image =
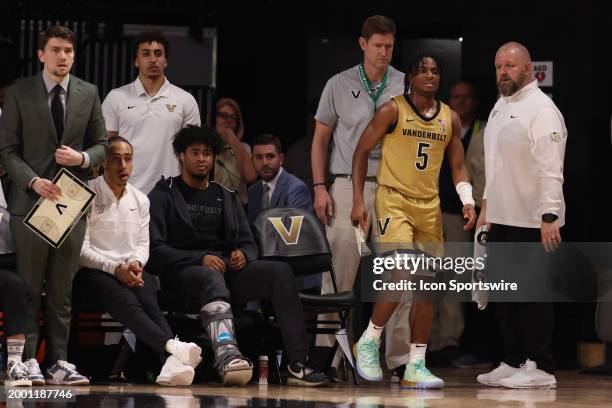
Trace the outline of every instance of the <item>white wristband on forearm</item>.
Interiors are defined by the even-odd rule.
[[[456,190],[463,205],[463,206],[470,205],[475,206],[475,202],[472,195],[472,185],[466,182],[462,181],[456,185]]]

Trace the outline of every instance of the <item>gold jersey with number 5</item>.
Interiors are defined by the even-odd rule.
[[[421,115],[412,104],[407,95],[400,95],[392,98],[397,104],[399,109],[397,122],[395,128],[384,137],[382,147],[382,158],[378,169],[377,180],[378,184],[392,188],[409,197],[416,198],[432,198],[438,195],[439,187],[439,175],[446,148],[451,141],[452,131],[451,109],[444,103],[437,101],[436,113],[430,119]]]
[[[439,245],[443,240],[442,223],[439,196],[439,175],[446,148],[451,141],[452,133],[451,110],[446,104],[437,101],[435,114],[430,118],[423,117],[412,104],[405,94],[393,98],[399,107],[396,127],[384,136],[382,148],[382,157],[377,176],[378,186],[376,191],[375,204],[378,221],[380,242],[393,243],[400,248],[412,248],[412,243],[418,243],[422,250],[431,255],[442,256],[444,248]]]

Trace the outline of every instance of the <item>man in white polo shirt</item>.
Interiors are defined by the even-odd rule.
[[[104,174],[89,182],[89,186],[96,194],[92,206],[92,211],[87,217],[87,225],[83,246],[80,253],[81,267],[74,281],[74,292],[82,299],[86,299],[94,308],[110,314],[160,355],[164,364],[156,382],[165,386],[191,385],[194,375],[194,369],[201,360],[201,349],[196,344],[182,342],[175,338],[157,302],[157,289],[153,277],[143,269],[149,259],[149,201],[147,197],[128,183],[132,169],[133,148],[127,140],[121,137],[111,137],[108,142],[106,158],[104,164]]]
[[[538,88],[537,80],[532,79],[531,59],[528,50],[518,42],[508,42],[498,49],[495,58],[496,79],[500,97],[490,114],[484,136],[486,182],[481,211],[476,229],[486,223],[489,229],[488,242],[529,242],[542,243],[546,252],[554,251],[561,241],[560,229],[565,223],[565,207],[562,187],[563,179],[563,164],[567,135],[563,117],[551,99]],[[544,302],[504,302],[496,304],[504,347],[504,361],[494,371],[478,376],[478,382],[488,385],[512,388],[555,388],[554,363],[550,350],[554,321],[553,304]],[[541,248],[533,246],[519,256],[510,249],[493,245],[489,247],[488,267],[493,271],[503,269],[504,265],[511,265],[514,274],[527,270],[531,276],[543,275],[536,265],[544,263]]]
[[[169,50],[169,43],[160,32],[144,32],[135,39],[136,53],[135,65],[139,70],[139,76],[134,82],[111,91],[104,100],[102,107],[108,138],[119,135],[130,141],[135,149],[133,165],[133,175],[130,180],[131,184],[146,194],[150,191],[161,176],[170,177],[180,174],[178,162],[172,150],[172,139],[178,131],[188,125],[199,126],[201,122],[197,103],[191,94],[170,83],[164,74]]]

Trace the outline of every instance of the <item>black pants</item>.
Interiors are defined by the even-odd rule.
[[[15,254],[0,254],[0,310],[3,311],[4,321],[4,329],[5,337],[26,333],[25,317],[26,303],[26,292],[25,285],[21,277],[14,272],[16,264]]]
[[[95,308],[110,314],[118,321],[133,332],[141,340],[157,352],[164,354],[166,342],[174,336],[157,302],[157,292],[156,285],[151,275],[143,270],[142,277],[145,283],[143,287],[135,288],[130,288],[122,284],[117,278],[103,271],[86,268],[82,268],[77,274],[74,281],[74,294],[78,293],[79,298],[83,299]]]
[[[465,304],[464,312],[465,322],[465,326],[460,341],[460,348],[464,351],[469,353],[479,358],[495,361],[499,361],[503,360],[501,345],[502,341],[499,332],[498,316],[497,311],[498,304],[494,303],[490,303],[485,310],[478,310],[476,303],[470,302]]]
[[[304,320],[304,314],[293,272],[289,266],[281,262],[265,261],[253,261],[240,271],[229,271],[224,274],[202,266],[189,266],[176,271],[169,271],[162,275],[162,288],[185,293],[189,300],[198,302],[202,306],[216,300],[221,300],[234,304],[243,304],[249,301],[258,300],[267,300],[272,304],[281,332],[287,355],[291,363],[305,359],[308,354],[308,344]]]
[[[496,305],[504,350],[504,360],[507,364],[517,367],[528,359],[536,362],[539,368],[549,373],[553,373],[555,369],[554,361],[550,349],[554,326],[554,319],[553,304],[548,302],[501,302]],[[537,243],[541,241],[540,229],[515,227],[493,224],[488,235],[489,242],[532,242]],[[489,268],[493,269],[498,265],[511,265],[519,271],[531,267],[526,264],[525,259],[543,264],[535,257],[546,256],[539,247],[534,247],[534,255],[526,257],[517,257],[507,251],[489,251],[488,256]],[[543,275],[545,271],[541,271]]]

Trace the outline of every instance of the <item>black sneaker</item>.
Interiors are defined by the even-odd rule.
[[[287,369],[289,374],[287,380],[287,385],[315,387],[320,386],[325,386],[329,384],[329,378],[324,374],[315,370],[307,365],[306,361],[300,361],[296,363],[288,365]]]
[[[406,366],[402,365],[392,370],[391,380],[390,378],[391,383],[400,383],[400,381],[403,377]]]

